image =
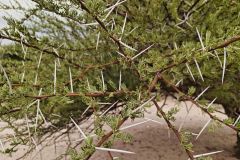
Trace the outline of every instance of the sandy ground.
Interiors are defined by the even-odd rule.
[[[165,122],[163,119],[156,116],[156,111],[154,107],[150,107],[145,115],[145,118],[150,118],[151,120],[155,120],[155,122],[149,120],[143,124],[124,130],[124,132],[130,133],[135,137],[131,143],[116,142],[112,148],[117,149],[125,150],[135,152],[135,154],[128,154],[112,153],[113,157],[118,157],[125,160],[187,160],[188,158],[183,148],[179,144],[177,139],[173,132],[168,130]],[[234,157],[234,152],[236,141],[236,133],[230,129],[226,127],[222,127],[217,129],[213,132],[209,132],[209,126],[212,126],[211,122],[196,141],[193,135],[193,145],[194,155],[212,152],[217,151],[223,151],[223,152],[210,156],[215,160],[237,160],[238,158]],[[201,112],[197,107],[193,106],[183,126],[182,130],[186,130],[195,133],[199,133],[202,128],[208,121],[209,117]],[[55,146],[51,146],[47,147],[37,154],[33,154],[26,159],[30,160],[34,159],[38,160],[51,160],[63,153],[67,145],[64,141]],[[172,123],[176,126],[177,130],[184,120],[187,113],[187,107],[183,103],[180,105],[181,109],[180,111],[176,116],[177,120]],[[110,160],[109,156],[106,152],[102,151],[97,151],[91,158],[91,160]],[[23,149],[11,157],[9,156],[0,155],[0,160],[14,160],[22,154],[24,150]],[[170,98],[168,98],[167,104],[164,108],[165,111],[169,110],[176,103]],[[122,126],[128,126],[139,122],[143,122],[148,119],[137,119],[134,121],[128,121]],[[223,119],[227,117],[226,116],[218,112],[217,116]],[[70,138],[74,139],[78,139],[79,135],[76,136],[76,133],[74,133]],[[188,109],[191,105],[188,102]],[[72,140],[73,144],[76,141]]]

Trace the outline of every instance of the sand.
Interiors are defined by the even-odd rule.
[[[125,160],[187,160],[188,158],[184,150],[180,145],[174,133],[167,128],[165,121],[157,116],[155,106],[147,109],[147,113],[145,114],[145,118],[139,118],[133,121],[130,120],[125,122],[123,126],[127,126],[148,120],[147,122],[125,130],[123,131],[133,135],[135,139],[130,143],[116,142],[112,148],[130,151],[134,152],[135,154],[112,153],[113,157],[118,157]],[[237,160],[238,158],[234,157],[234,153],[236,141],[236,133],[232,130],[225,126],[218,128],[213,132],[209,132],[209,126],[213,126],[211,122],[206,129],[202,133],[197,140],[195,140],[196,136],[193,136],[193,145],[194,155],[218,151],[223,151],[223,152],[210,156],[215,160]],[[203,126],[211,119],[206,115],[197,107],[193,106],[181,130],[186,130],[195,133],[199,133]],[[56,146],[52,145],[47,147],[37,154],[35,153],[25,159],[29,160],[39,160],[52,160],[64,152],[68,144],[62,138],[62,142],[57,144]],[[176,114],[176,121],[173,123],[178,130],[187,113],[187,108],[182,102],[180,106],[181,110]],[[107,153],[103,151],[96,151],[90,160],[112,160]],[[0,155],[0,160],[14,160],[18,157],[23,154],[24,150],[23,149],[12,156]],[[175,105],[175,101],[169,97],[167,101],[167,105],[164,107],[164,111],[171,109]],[[79,139],[79,134],[76,130],[70,137],[73,144]],[[222,119],[228,118],[224,114],[219,113],[215,114]],[[220,110],[224,111],[220,106],[216,106]],[[187,102],[188,108],[192,105]]]

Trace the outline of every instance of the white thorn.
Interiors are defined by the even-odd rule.
[[[77,128],[85,140],[86,138],[87,140],[87,137],[80,127],[79,128],[79,124],[78,126],[77,123],[70,117],[71,120]]]
[[[96,150],[106,151],[111,152],[123,153],[128,154],[134,154],[136,153],[128,151],[116,149],[105,148],[99,147],[95,147]]]
[[[120,69],[119,80],[119,92],[121,90],[121,86],[122,76],[121,70]]]
[[[118,101],[115,102],[107,109],[100,115],[100,117],[104,116],[106,113],[118,103]]]
[[[195,82],[195,78],[194,77],[188,64],[187,62],[186,64],[186,68],[187,66],[188,71],[190,74],[194,82]]]
[[[164,124],[163,123],[149,118],[143,118],[145,119],[152,122],[160,124]]]
[[[127,48],[134,51],[138,51],[137,50],[130,46],[126,44],[121,41],[119,41],[120,43],[121,44]]]
[[[31,139],[31,134],[29,125],[28,120],[27,114],[26,113],[25,118],[27,126],[27,128],[29,139]]]
[[[38,77],[38,73],[36,73],[35,80],[34,81],[34,85],[38,84],[37,83]]]
[[[109,16],[118,4],[120,0],[118,0],[116,4],[115,2],[115,5],[114,5],[108,8],[110,8],[110,10],[102,21],[104,22]],[[107,10],[108,9],[105,9],[105,13]]]
[[[238,125],[237,124],[240,119],[240,114],[233,125],[234,126]]]
[[[104,12],[105,12],[112,9],[113,8],[114,8],[123,3],[127,1],[128,0],[124,0],[120,2],[119,1],[112,6],[111,6],[104,10]]]
[[[57,74],[57,64],[55,59],[54,64],[55,64],[54,67],[54,93],[52,94],[56,95],[56,88]]]
[[[97,37],[96,50],[98,50],[99,43],[100,35],[100,31],[97,36]]]
[[[195,101],[199,99],[210,87],[209,85],[208,87],[201,92],[194,100]]]
[[[104,78],[102,70],[101,72],[102,84],[102,88],[104,92],[106,88],[105,87],[105,83]]]
[[[223,68],[222,79],[222,83],[223,85],[225,73],[226,69],[226,57],[227,59],[226,54],[227,56],[226,48],[224,48],[224,57]]]
[[[194,155],[194,157],[195,159],[201,157],[207,156],[219,153],[223,152],[223,150],[221,151],[211,152],[197,155]],[[189,158],[188,160],[190,160]]]
[[[178,87],[179,85],[183,80],[183,79],[180,80],[174,85]]]
[[[126,13],[123,26],[122,29],[121,36],[119,40],[121,41],[123,36],[126,24],[127,16],[127,11]]]
[[[21,44],[22,50],[24,54],[24,60],[25,60],[27,53],[23,45],[23,41],[22,43],[23,39],[21,36]]]
[[[70,85],[71,93],[74,93],[73,88],[73,84],[71,70],[69,66],[69,71]]]
[[[40,54],[39,61],[38,62],[37,69],[39,69],[41,63],[43,52],[43,50]]]
[[[214,103],[217,98],[217,96],[215,99],[211,101],[211,102],[207,107],[207,109]]]
[[[151,45],[138,53],[138,54],[131,58],[131,60],[134,60],[135,59],[142,54],[151,48],[154,44]]]
[[[88,89],[90,92],[91,89],[90,84],[88,79],[87,77],[87,83]]]
[[[37,151],[39,152],[40,150],[36,142],[32,136],[31,138],[35,146]]]
[[[121,53],[117,51],[116,52],[123,57],[124,57],[126,56]]]
[[[133,113],[141,109],[142,108],[156,97],[157,96],[154,96],[152,97],[144,103],[135,109],[134,109],[132,113]]]
[[[127,126],[122,127],[118,130],[121,130],[119,131],[131,128],[145,123],[150,121],[151,120],[148,120],[144,121],[137,123]]]
[[[34,101],[27,106],[27,110],[28,109],[38,101],[39,100],[36,100]]]
[[[203,43],[202,38],[198,30],[198,28],[196,28],[196,29],[198,36],[199,39],[202,47],[202,50],[205,51],[206,50]]]
[[[12,85],[10,81],[6,72],[1,63],[0,62],[0,67],[4,74],[5,79],[6,78],[9,88],[9,93],[12,94],[13,93],[12,89]]]
[[[81,116],[81,117],[89,110],[91,106],[88,106],[84,111]]]
[[[6,153],[4,152],[6,151],[2,141],[0,138],[0,143],[2,150],[2,152]]]
[[[25,76],[25,69],[22,74],[21,81],[21,83],[23,83]]]
[[[53,48],[53,50],[57,55],[58,57],[59,55],[59,54],[57,50],[58,49]],[[61,59],[57,58],[59,68],[60,66],[61,68],[60,60]],[[60,47],[61,47],[61,46],[60,45]]]
[[[214,51],[217,58],[220,64],[221,68],[223,68],[223,66],[222,62],[219,57],[217,51],[216,50]]]
[[[197,67],[198,71],[203,82],[204,82],[204,79],[200,68],[198,63],[196,59],[194,58],[195,63]]]
[[[195,140],[197,140],[202,133],[211,121],[213,119],[210,119],[203,127],[199,133],[198,134]]]

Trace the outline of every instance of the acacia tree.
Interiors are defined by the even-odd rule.
[[[233,0],[169,0],[93,0],[31,0],[32,6],[26,8],[17,0],[15,5],[0,4],[5,11],[14,9],[22,14],[22,19],[15,19],[10,16],[4,18],[8,25],[0,31],[0,38],[10,40],[15,43],[1,47],[0,106],[1,120],[7,123],[7,127],[13,129],[16,138],[10,138],[14,143],[4,152],[13,152],[18,145],[27,145],[35,149],[35,145],[40,144],[47,138],[65,129],[60,136],[66,134],[80,123],[84,123],[87,118],[94,117],[94,132],[99,140],[96,141],[82,133],[84,138],[82,150],[72,153],[72,159],[89,159],[100,146],[111,148],[112,144],[119,138],[127,142],[131,137],[118,129],[126,120],[144,116],[144,106],[153,104],[157,107],[158,115],[166,121],[168,125],[175,133],[190,159],[194,159],[191,142],[189,141],[187,132],[178,132],[172,123],[177,109],[175,108],[168,112],[164,112],[157,102],[167,96],[172,96],[180,101],[190,101],[211,117],[216,122],[226,125],[236,131],[240,132],[240,124],[238,120],[240,111],[239,102],[239,62],[240,58],[239,49],[240,45],[239,16],[240,4]],[[214,102],[222,104],[230,119],[223,120],[213,115],[216,110],[211,106]],[[23,125],[19,127],[15,126],[15,121],[21,121]],[[102,128],[106,125],[110,126],[112,131],[107,131]]]

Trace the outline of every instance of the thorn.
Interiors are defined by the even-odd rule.
[[[126,13],[123,26],[122,29],[121,36],[119,40],[121,41],[122,40],[122,36],[123,36],[126,24],[127,16],[127,11]]]
[[[139,27],[137,26],[138,27],[134,27],[128,34],[129,35]]]
[[[152,97],[144,103],[135,109],[134,109],[132,113],[133,113],[141,109],[142,108],[151,101],[157,97],[155,96]]]
[[[138,51],[137,50],[130,46],[126,44],[121,41],[118,42],[127,48],[134,51]]]
[[[213,119],[210,119],[203,127],[197,136],[195,140],[197,140],[202,133],[211,121]]]
[[[143,118],[145,119],[152,122],[157,123],[162,125],[163,123],[149,118]]]
[[[34,101],[27,106],[27,110],[28,109],[38,101],[36,100]]]
[[[0,138],[0,143],[2,150],[3,153],[5,153],[5,151],[6,151],[2,141]]]
[[[99,147],[95,147],[96,150],[106,151],[111,152],[123,153],[128,154],[134,154],[136,153],[128,151],[116,149],[105,148]]]
[[[179,80],[175,85],[177,88],[183,80],[183,79]]]
[[[91,106],[88,106],[84,111],[81,116],[81,117],[89,110]]]
[[[104,10],[104,12],[105,12],[112,9],[113,8],[114,8],[123,3],[127,1],[128,0],[124,0],[120,2],[119,1],[112,6],[111,6]]]
[[[80,127],[79,128],[79,124],[78,126],[77,123],[70,117],[71,120],[77,128],[85,140],[86,138],[87,140],[87,137]]]
[[[24,82],[25,74],[25,69],[22,74],[21,81],[22,84]]]
[[[56,95],[56,88],[57,74],[57,64],[55,59],[54,64],[55,64],[54,71],[54,93],[52,94]]]
[[[188,71],[190,74],[194,82],[195,82],[195,79],[192,73],[188,64],[187,62],[186,64],[186,68],[187,66]]]
[[[212,101],[207,107],[207,109],[214,103],[217,98],[217,97],[213,100]]]
[[[58,49],[53,48],[53,51],[57,54],[55,55],[59,56],[59,54],[57,50]],[[60,66],[61,68],[60,60],[61,59],[57,58],[59,68]],[[61,47],[61,46],[60,45],[60,47]]]
[[[90,85],[88,78],[87,77],[87,82],[88,90],[90,91],[91,90]]]
[[[151,48],[154,44],[151,45],[138,53],[138,54],[131,58],[131,60],[134,60],[135,59],[142,54]]]
[[[207,90],[211,87],[209,86],[201,92],[194,100],[195,101],[197,101]]]
[[[215,50],[214,52],[220,64],[221,68],[223,68],[223,66],[222,62],[219,57],[217,51]]]
[[[240,114],[233,125],[234,126],[238,125],[237,124],[240,119]]]
[[[226,58],[227,52],[225,47],[224,49],[224,58],[223,67],[222,80],[222,85],[224,81],[224,79],[226,68]]]
[[[9,88],[9,93],[12,94],[13,93],[12,89],[12,85],[10,81],[6,72],[1,63],[0,62],[0,67],[4,74],[5,79],[6,78]]]
[[[196,28],[196,29],[198,36],[199,39],[202,47],[202,50],[205,51],[206,50],[203,43],[202,38],[198,30],[198,28]]]
[[[116,102],[115,102],[107,109],[100,115],[100,117],[104,116],[108,111],[116,105],[119,101],[118,99]]]
[[[103,91],[105,91],[105,83],[104,78],[102,70],[101,72],[102,84]]]
[[[32,136],[31,138],[35,146],[37,151],[39,152],[40,150],[36,142]]]
[[[207,156],[219,153],[223,152],[223,150],[221,151],[211,152],[197,155],[194,156],[195,159],[201,157]],[[189,158],[188,160],[190,160]]]
[[[96,50],[98,50],[99,43],[100,35],[100,31],[97,36],[97,37]]]
[[[38,84],[37,83],[38,77],[38,73],[36,73],[35,80],[34,81],[34,85]]]
[[[116,51],[120,56],[121,54],[121,56],[126,58],[127,57],[118,51]]]
[[[73,84],[71,70],[69,66],[69,71],[70,85],[71,93],[74,93],[73,88]]]
[[[204,82],[204,79],[202,73],[198,64],[197,60],[194,58],[195,63],[197,67],[198,71],[203,82]]]
[[[105,12],[109,10],[110,10],[102,21],[104,22],[109,16],[116,7],[118,4],[120,0],[118,0],[117,3],[116,2],[113,6],[109,7],[111,9],[105,9]]]
[[[29,125],[28,120],[27,114],[26,113],[25,118],[27,126],[28,135],[30,140],[31,140],[31,134]]]
[[[121,86],[122,76],[121,70],[120,69],[119,82],[119,92],[121,90]]]
[[[38,70],[39,68],[41,63],[43,52],[43,50],[40,55],[37,67]]]

